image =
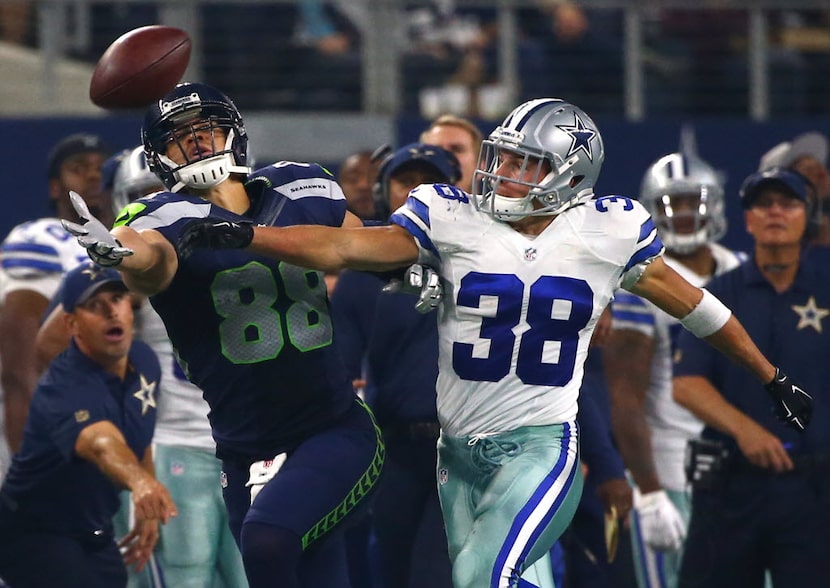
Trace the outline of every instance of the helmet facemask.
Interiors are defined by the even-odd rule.
[[[662,240],[668,250],[683,255],[692,253],[704,245],[717,241],[725,235],[727,227],[725,212],[724,191],[717,172],[707,163],[695,155],[673,153],[662,157],[649,167],[644,176],[640,190],[640,200],[651,215],[658,228]]]
[[[241,116],[231,101],[220,92],[206,85],[186,83],[180,85],[148,111],[142,131],[145,152],[150,169],[159,176],[170,191],[176,192],[184,188],[203,191],[211,188],[228,178],[232,173],[247,174],[252,170],[247,165],[247,137]],[[183,163],[176,163],[168,154],[170,149],[176,159],[183,158]],[[209,136],[209,146],[198,140]]]
[[[543,183],[551,173],[546,173],[545,160],[533,154],[507,150],[493,141],[488,140],[483,142],[477,169],[474,173],[474,193],[478,196],[474,199],[479,208],[500,221],[516,221],[535,214],[533,201],[542,185],[536,181],[530,181],[526,178],[540,178]],[[514,177],[506,177],[497,173],[502,166],[505,151],[522,158]],[[503,184],[510,184],[527,188],[527,194],[522,197],[503,196]]]
[[[206,190],[227,179],[232,172],[249,173],[249,168],[240,168],[234,165],[234,155],[231,147],[234,140],[234,131],[232,127],[223,125],[216,119],[210,118],[206,120],[199,120],[179,126],[168,134],[167,145],[175,143],[184,159],[184,163],[178,164],[166,155],[166,150],[158,153],[158,160],[168,168],[178,182],[170,189],[175,193],[184,187],[199,190]],[[210,151],[202,151],[202,143],[198,142],[197,135],[210,134]],[[192,145],[198,146],[198,153],[192,155],[189,141],[192,137]],[[224,142],[217,134],[218,129],[226,136]]]
[[[722,197],[717,198],[718,188],[700,184],[695,192],[687,191],[663,195],[654,202],[652,216],[660,232],[661,238],[668,250],[681,254],[690,254],[706,244],[719,240],[725,232],[726,227],[722,207]]]
[[[604,156],[604,150],[599,132],[591,119],[577,107],[557,99],[536,99],[520,105],[483,142],[473,183],[474,201],[479,209],[501,221],[514,222],[529,216],[541,216],[558,214],[593,197],[593,190]],[[506,177],[501,167],[505,152],[521,158],[521,163]],[[528,187],[527,193],[520,197],[505,195],[504,185],[508,183]]]

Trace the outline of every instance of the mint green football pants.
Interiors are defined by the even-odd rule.
[[[438,461],[437,472],[440,499],[446,527],[455,588],[507,588],[540,586],[531,582],[530,569],[524,578],[522,573],[534,562],[548,555],[551,548],[570,522],[580,499],[583,483],[578,453],[578,433],[574,422],[557,425],[526,427],[503,433],[456,438],[442,434],[438,442]]]

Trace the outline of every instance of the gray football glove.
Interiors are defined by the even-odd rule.
[[[406,270],[403,281],[399,280],[393,280],[382,289],[387,293],[397,292],[419,296],[414,306],[419,313],[428,313],[438,308],[443,296],[443,287],[438,273],[430,267],[418,264],[414,264]]]
[[[120,242],[114,238],[104,225],[91,214],[83,198],[76,192],[70,190],[69,194],[72,205],[79,217],[87,222],[80,224],[66,220],[61,220],[62,225],[66,231],[75,236],[79,244],[87,250],[88,255],[96,264],[107,267],[115,266],[121,263],[123,258],[134,254],[133,250],[122,246]]]

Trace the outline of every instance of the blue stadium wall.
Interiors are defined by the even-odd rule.
[[[138,117],[122,117],[54,119],[18,119],[0,120],[0,159],[4,173],[4,212],[0,219],[0,234],[5,235],[17,223],[50,214],[47,201],[46,156],[51,145],[68,134],[81,131],[98,133],[116,150],[133,146],[139,143],[138,129],[141,121]],[[745,232],[737,194],[742,180],[756,169],[759,158],[772,145],[808,130],[817,130],[830,134],[830,119],[784,122],[755,123],[743,120],[709,119],[693,121],[700,155],[725,174],[729,230],[724,242],[727,246],[746,250],[751,242]],[[680,130],[685,120],[664,120],[639,123],[597,119],[606,147],[606,160],[597,188],[597,193],[635,196],[644,170],[657,157],[677,149]],[[419,118],[400,118],[396,124],[396,144],[401,145],[415,140],[427,122]],[[259,162],[267,162],[269,154],[253,145]],[[319,162],[335,171],[340,160]],[[482,122],[480,126],[485,133],[492,129],[493,123]],[[291,143],[291,136],[286,136],[279,140]]]

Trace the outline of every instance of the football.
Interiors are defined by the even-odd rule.
[[[165,25],[153,25],[135,29],[124,34],[112,43],[98,61],[92,75],[89,94],[92,102],[105,109],[127,109],[147,107],[175,87],[183,75],[188,65],[192,45],[188,34],[183,30]]]

